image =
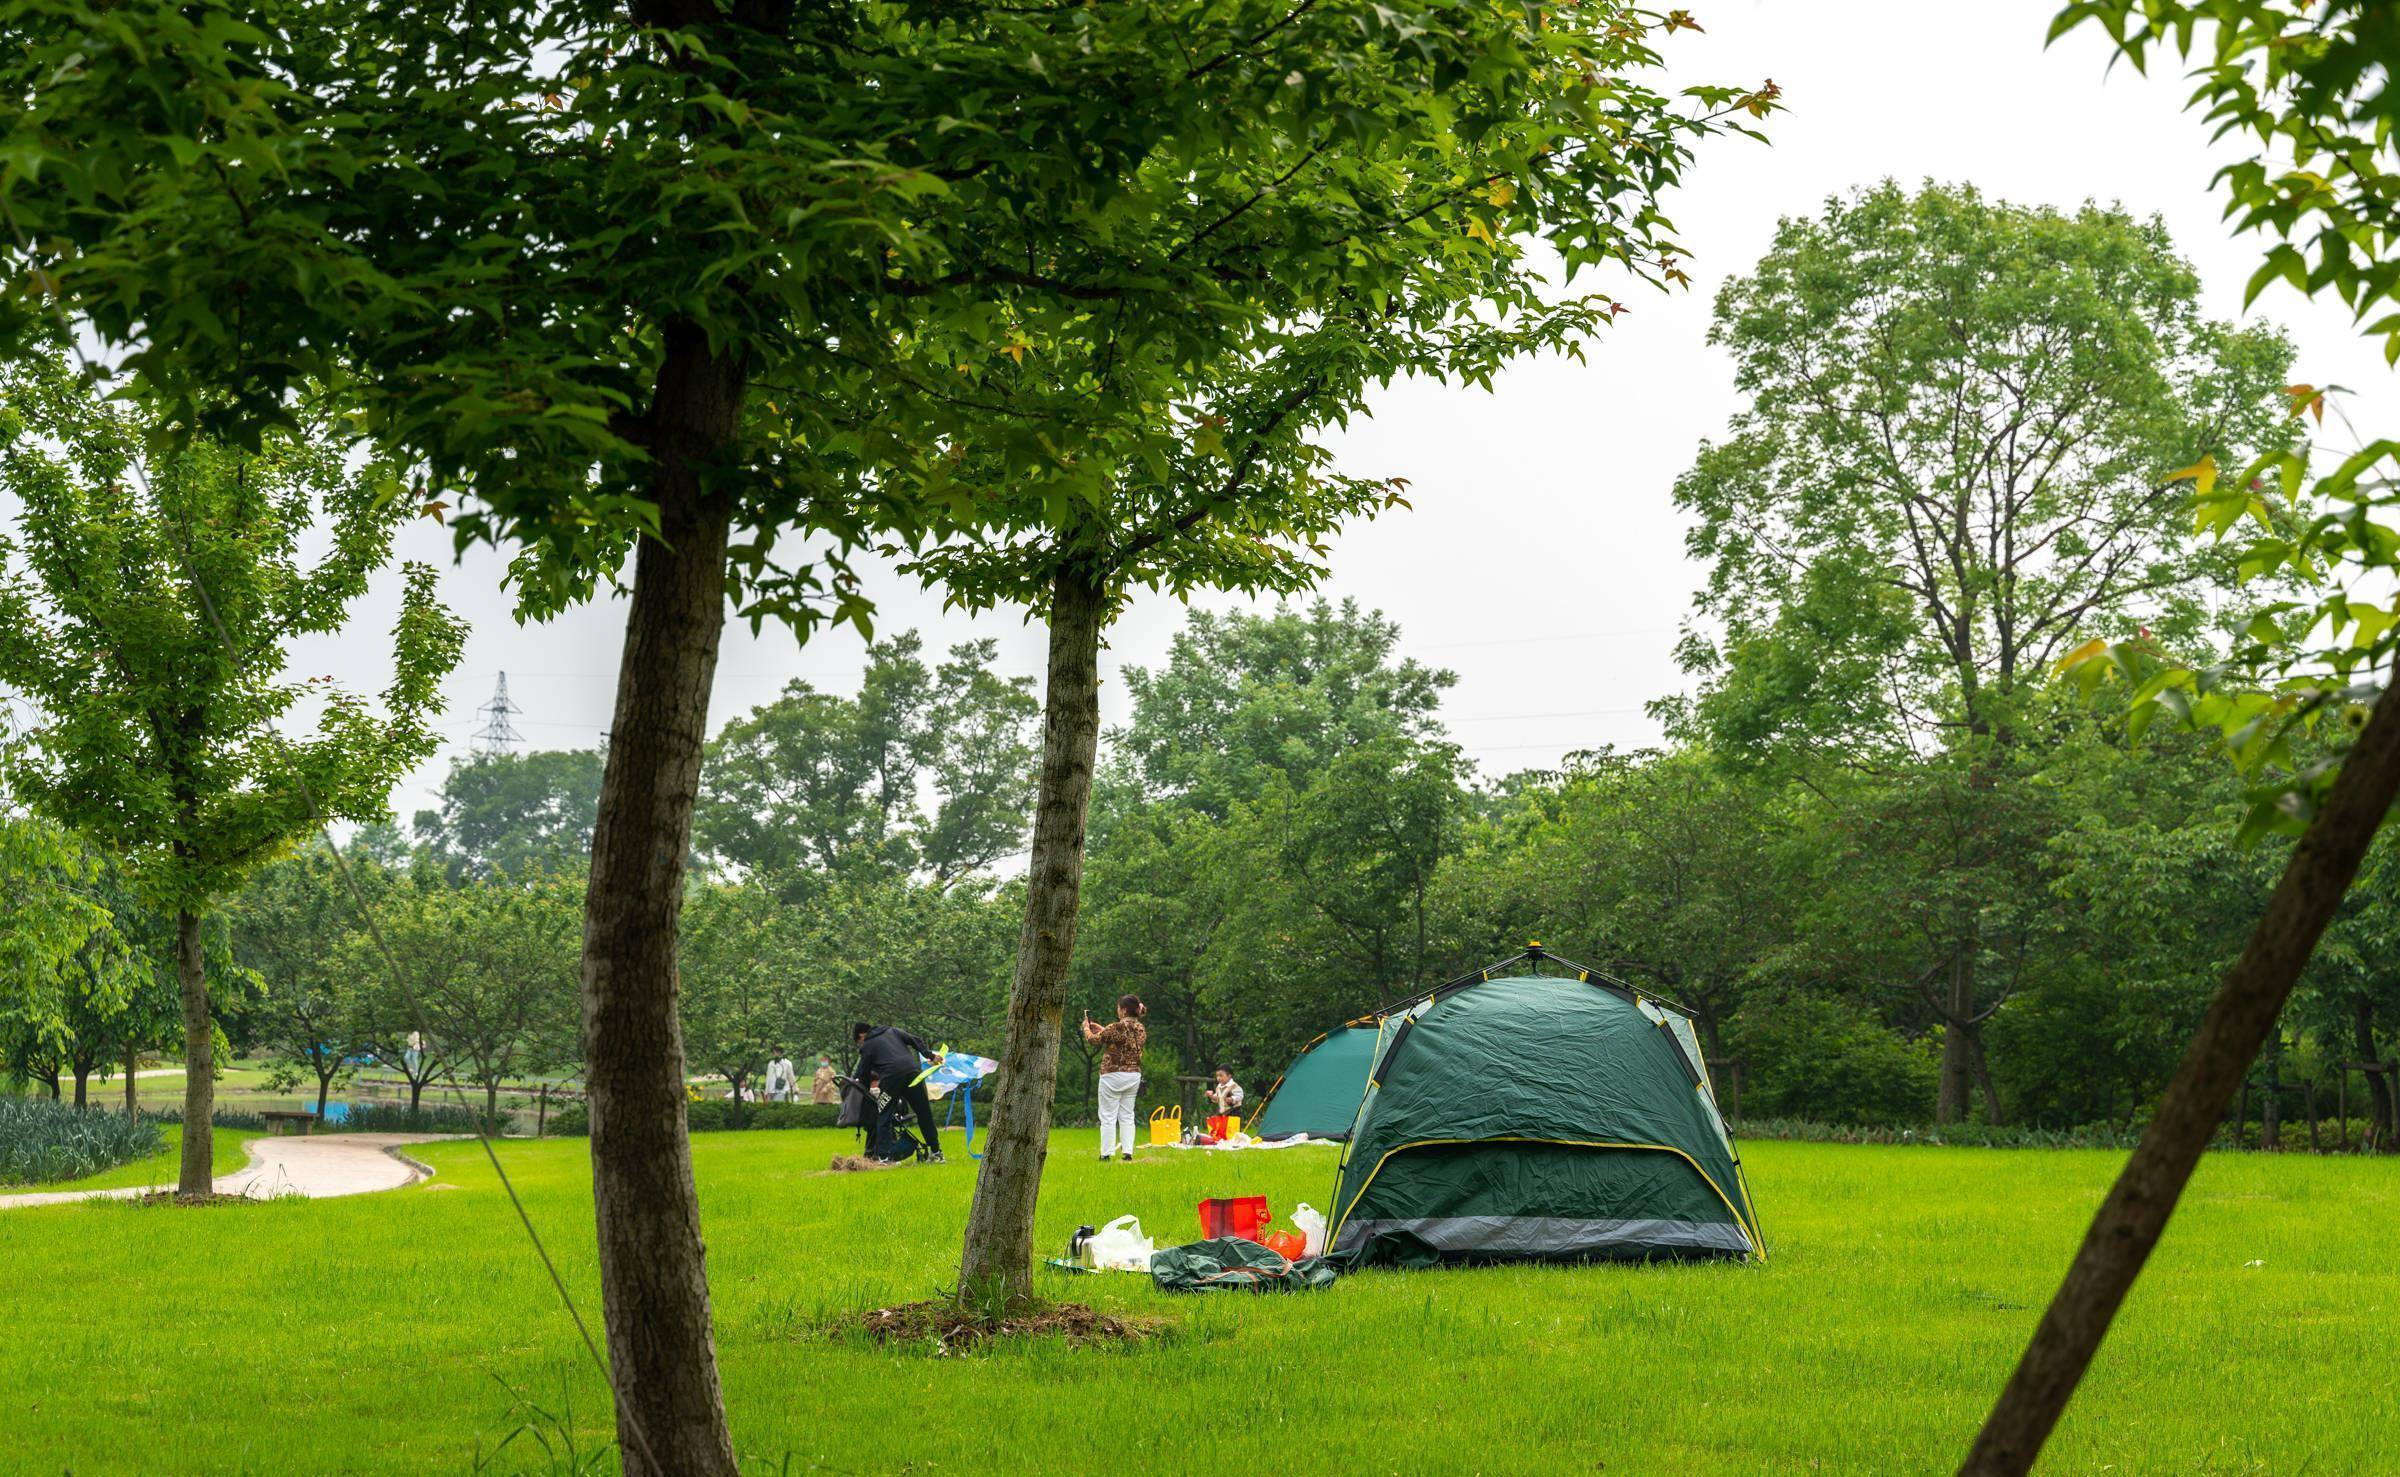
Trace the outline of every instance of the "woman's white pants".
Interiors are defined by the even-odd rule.
[[[1109,1158],[1122,1151],[1129,1152],[1135,1143],[1135,1104],[1142,1075],[1135,1071],[1102,1073],[1098,1079],[1098,1104],[1102,1155]]]

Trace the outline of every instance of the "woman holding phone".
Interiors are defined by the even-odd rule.
[[[1095,1025],[1086,1011],[1082,1024],[1085,1039],[1102,1045],[1098,1093],[1102,1161],[1132,1159],[1135,1103],[1140,1083],[1140,1063],[1147,1032],[1141,1020],[1147,1010],[1138,996],[1126,993],[1117,1001],[1118,1019],[1106,1027]]]

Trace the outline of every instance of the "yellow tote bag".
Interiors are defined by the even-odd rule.
[[[1225,1137],[1230,1138],[1241,1133],[1243,1119],[1238,1115],[1227,1115],[1225,1122],[1226,1126]]]
[[[1171,1109],[1164,1107],[1154,1109],[1149,1121],[1150,1139],[1151,1144],[1164,1145],[1178,1143],[1182,1134],[1182,1127],[1180,1106]]]

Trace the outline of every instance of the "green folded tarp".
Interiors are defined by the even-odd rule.
[[[1173,1247],[1154,1253],[1149,1266],[1154,1285],[1163,1291],[1192,1292],[1221,1290],[1278,1291],[1308,1290],[1330,1286],[1339,1275],[1324,1257],[1293,1262],[1264,1245],[1241,1238],[1223,1237]]]

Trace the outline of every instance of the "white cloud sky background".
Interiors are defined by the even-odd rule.
[[[1702,439],[1720,433],[1737,404],[1728,360],[1705,341],[1717,286],[1758,259],[1782,216],[1814,212],[1826,197],[1884,177],[1972,182],[1994,197],[2070,208],[2090,198],[2161,216],[2203,280],[2209,312],[2233,318],[2263,244],[2229,235],[2209,179],[2233,151],[2209,147],[2203,122],[2181,109],[2189,86],[2172,63],[2151,78],[2115,67],[2098,32],[2079,32],[2044,50],[2054,0],[1703,0],[1692,7],[1707,34],[1676,36],[1668,49],[1678,82],[1780,83],[1789,110],[1770,119],[1771,148],[1733,137],[1710,145],[1669,209],[1693,254],[1691,290],[1670,295],[1589,277],[1632,308],[1578,363],[1554,358],[1517,366],[1489,393],[1428,383],[1396,384],[1336,444],[1347,470],[1409,478],[1414,508],[1338,537],[1325,594],[1382,610],[1400,623],[1406,652],[1458,673],[1444,717],[1486,774],[1552,764],[1569,749],[1655,740],[1643,703],[1686,686],[1671,651],[1702,569],[1688,562],[1670,488]],[[610,719],[624,606],[608,598],[542,626],[518,626],[490,550],[453,562],[444,532],[420,523],[407,534],[403,554],[441,566],[444,600],[472,625],[464,658],[447,685],[449,746],[393,796],[401,820],[429,804],[504,669],[531,748],[591,746]],[[799,646],[787,632],[729,625],[710,726],[772,698],[791,677],[847,693],[861,668],[863,641],[846,628]],[[2299,347],[2298,378],[2351,387],[2350,414],[2368,422],[2389,398],[2388,370],[2337,304],[2313,304],[2278,284],[2254,310],[2287,326]],[[869,579],[882,633],[919,628],[933,651],[970,636],[998,637],[1007,671],[1040,674],[1043,636],[1018,613],[967,620],[912,583],[885,572]],[[390,576],[358,608],[347,638],[304,643],[291,669],[373,691],[389,674],[380,649],[397,600]],[[1112,632],[1103,669],[1161,661],[1184,612],[1175,600],[1143,597]],[[1123,718],[1122,685],[1103,686],[1104,719]]]

